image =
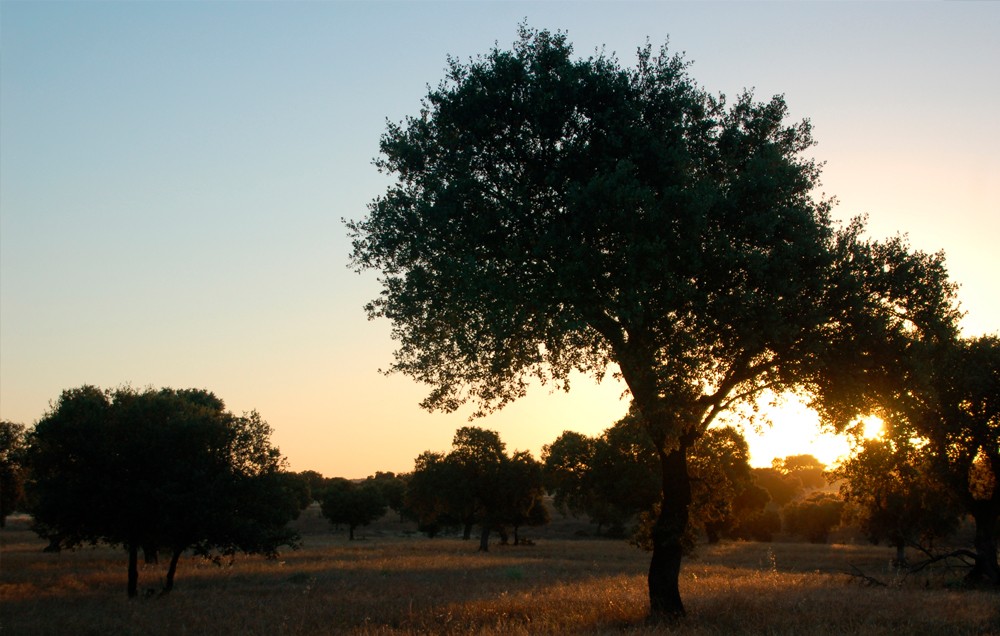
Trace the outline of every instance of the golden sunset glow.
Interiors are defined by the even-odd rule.
[[[423,450],[443,450],[474,408],[430,415],[417,406],[429,389],[403,376],[384,377],[395,347],[387,321],[367,321],[363,307],[381,292],[377,276],[349,268],[350,242],[342,219],[359,219],[387,180],[372,164],[387,124],[418,114],[427,89],[443,78],[448,55],[464,60],[513,41],[520,23],[566,33],[583,59],[602,47],[630,67],[644,41],[686,54],[692,78],[709,91],[734,97],[750,86],[759,100],[783,93],[793,121],[809,118],[817,144],[805,154],[823,164],[823,193],[840,201],[831,213],[838,223],[865,214],[874,240],[905,233],[914,249],[945,252],[950,275],[959,284],[966,334],[995,332],[1000,314],[1000,198],[1000,125],[983,113],[1000,112],[998,3],[732,3],[630,3],[620,11],[598,2],[329,3],[193,3],[3,2],[0,72],[3,140],[0,151],[0,418],[31,425],[64,390],[81,386],[207,388],[236,413],[257,409],[269,423],[291,469],[355,478],[380,470],[407,471]],[[498,431],[508,447],[538,453],[566,429],[596,436],[629,408],[622,384],[574,378],[569,394],[533,386],[526,397],[473,424]],[[846,438],[820,430],[815,414],[793,399],[763,409],[758,425],[733,417],[747,434],[754,465],[768,466],[773,458],[808,452],[829,465],[851,448]]]
[[[861,424],[863,428],[863,435],[865,439],[875,439],[880,437],[885,433],[884,423],[882,419],[876,416],[869,416],[861,420]]]

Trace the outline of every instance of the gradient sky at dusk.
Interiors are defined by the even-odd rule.
[[[693,77],[707,89],[731,95],[752,86],[761,100],[783,92],[795,118],[810,117],[818,144],[812,155],[826,162],[822,191],[839,197],[838,219],[868,213],[870,234],[876,239],[907,232],[915,248],[944,252],[966,313],[967,334],[996,333],[1000,311],[1000,3],[348,2],[2,2],[0,6],[0,418],[32,424],[63,389],[87,384],[208,388],[237,413],[256,408],[275,429],[274,439],[296,469],[358,478],[379,470],[407,471],[421,450],[444,450],[472,409],[449,415],[423,413],[417,405],[426,390],[404,376],[380,376],[394,349],[387,322],[367,322],[361,306],[379,292],[375,274],[357,275],[348,268],[349,243],[341,218],[359,218],[389,182],[371,166],[385,123],[416,113],[427,87],[442,79],[447,54],[464,59],[514,41],[518,23],[567,32],[578,55],[587,56],[603,44],[628,65],[646,39],[686,53]],[[623,385],[580,378],[567,395],[543,388],[476,425],[498,430],[510,449],[538,450],[566,429],[596,435],[624,413]],[[826,453],[806,415],[788,410],[778,429],[752,444],[756,465],[795,452]]]

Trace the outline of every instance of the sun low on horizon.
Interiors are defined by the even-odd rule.
[[[791,455],[806,454],[812,455],[829,468],[848,457],[852,451],[852,441],[847,433],[837,433],[822,425],[819,415],[797,396],[790,394],[775,399],[772,395],[762,399],[759,406],[762,416],[759,424],[748,424],[740,427],[748,444],[751,456],[750,463],[753,467],[769,467],[775,459],[782,459]],[[865,439],[872,439],[881,436],[883,429],[883,422],[876,417],[862,418],[862,434]]]
[[[469,419],[472,408],[468,405],[454,413],[430,413],[417,407],[425,388],[403,376],[380,377],[369,398],[368,425],[345,428],[341,436],[342,443],[324,447],[314,439],[306,443],[301,439],[286,438],[280,426],[276,427],[278,441],[291,460],[291,470],[315,470],[325,475],[359,479],[381,472],[406,473],[412,471],[416,457],[425,451],[447,452],[457,429],[466,425],[496,431],[509,450],[528,450],[537,460],[542,458],[543,448],[567,430],[595,438],[615,424],[628,411],[629,397],[622,382],[607,375],[601,383],[575,373],[571,391],[565,392],[534,384],[526,396],[483,418]],[[819,415],[795,394],[776,396],[767,393],[758,401],[758,414],[753,418],[741,411],[731,411],[721,415],[715,426],[733,425],[746,439],[750,455],[750,465],[756,468],[771,467],[774,460],[802,454],[812,455],[829,468],[850,454],[853,445],[847,434],[834,433],[821,425]],[[864,437],[871,438],[879,435],[881,422],[873,418],[866,423]],[[340,414],[343,420],[366,419],[365,412]],[[390,420],[400,423],[391,429],[377,422]],[[384,395],[392,395],[395,401],[379,400]],[[386,445],[387,436],[392,436],[393,446]]]

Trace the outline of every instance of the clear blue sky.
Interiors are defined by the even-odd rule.
[[[813,154],[826,162],[824,191],[838,196],[840,219],[866,213],[875,238],[907,232],[916,248],[946,251],[951,274],[960,283],[968,333],[996,332],[1000,323],[1000,198],[1000,4],[996,3],[312,2],[2,2],[0,6],[0,417],[29,424],[40,418],[61,390],[84,384],[191,387],[212,389],[236,412],[257,408],[276,430],[275,439],[295,468],[357,478],[379,470],[409,470],[419,451],[444,449],[469,414],[426,414],[416,407],[425,390],[405,377],[383,377],[393,349],[387,323],[366,321],[361,305],[379,292],[374,275],[357,276],[347,268],[349,245],[341,218],[358,218],[388,183],[370,165],[386,122],[416,113],[427,86],[441,80],[447,54],[465,58],[513,42],[521,19],[535,27],[567,30],[580,56],[603,44],[628,64],[646,38],[687,53],[694,77],[709,90],[731,94],[752,86],[761,98],[783,92],[795,118],[810,117],[819,143]],[[477,425],[498,430],[509,447],[537,451],[566,428],[595,435],[625,411],[621,385],[580,380],[568,396],[541,389]],[[811,430],[797,442],[778,431],[770,439],[788,442],[774,453],[804,452]],[[758,444],[754,461],[768,463],[767,446]]]

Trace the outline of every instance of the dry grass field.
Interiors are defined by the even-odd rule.
[[[475,541],[402,535],[398,522],[389,520],[359,533],[368,538],[349,543],[344,532],[333,534],[311,509],[302,521],[304,547],[275,561],[245,556],[222,568],[194,557],[181,559],[175,591],[169,596],[128,600],[125,595],[125,556],[122,550],[99,548],[52,554],[42,553],[43,543],[27,530],[25,521],[14,518],[0,534],[0,634],[146,635],[417,634],[759,634],[763,635],[922,634],[1000,634],[1000,594],[958,588],[953,575],[943,569],[890,588],[865,587],[844,572],[854,565],[889,582],[889,549],[862,545],[815,546],[795,543],[730,543],[703,548],[684,565],[682,587],[690,617],[671,627],[646,626],[645,571],[648,555],[620,541],[577,539],[556,528],[530,531],[535,546],[496,546],[488,553],[477,553]],[[165,566],[147,566],[140,574],[140,589],[159,587]]]

